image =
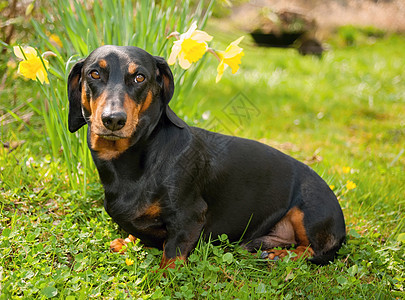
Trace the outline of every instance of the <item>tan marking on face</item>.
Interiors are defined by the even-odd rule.
[[[91,145],[93,150],[97,152],[98,157],[104,160],[116,159],[131,146],[130,142],[130,138],[133,134],[139,121],[139,113],[141,106],[137,104],[127,95],[125,95],[124,105],[124,109],[127,114],[127,121],[124,127],[115,133],[127,138],[123,138],[116,140],[108,140],[96,134],[96,133],[101,133],[106,130],[102,122],[101,116],[107,100],[105,91],[102,95],[90,103],[92,113],[90,117],[91,122]]]
[[[91,109],[90,105],[89,100],[86,95],[86,91],[85,91],[84,87],[82,88],[81,101],[82,105],[85,109],[87,112],[91,113]]]
[[[107,66],[108,65],[106,60],[102,59],[101,58],[98,62],[99,66],[102,68],[106,68]]]
[[[99,97],[90,101],[90,111],[91,113],[90,120],[93,126],[101,128],[104,126],[102,122],[101,116],[107,101],[107,93],[103,92]]]
[[[133,62],[130,62],[128,66],[128,73],[130,74],[134,74],[136,70],[138,67],[138,65]]]
[[[110,160],[114,159],[118,157],[130,147],[130,139],[128,138],[121,139],[114,141],[105,139],[91,132],[91,146],[94,151],[96,151],[99,158],[105,160]]]
[[[124,109],[127,114],[127,121],[123,129],[121,130],[125,136],[131,136],[135,131],[137,125],[139,121],[139,113],[141,109],[141,105],[138,104],[133,101],[128,94],[125,94],[124,103]]]
[[[149,107],[152,101],[153,96],[151,91],[149,90],[146,98],[143,104],[142,105],[142,109],[141,107],[140,113],[141,113],[147,110]]]

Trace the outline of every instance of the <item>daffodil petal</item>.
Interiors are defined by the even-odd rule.
[[[44,63],[46,69],[49,69],[49,61],[45,59],[43,59]]]
[[[21,50],[20,46],[14,46],[13,49],[14,54],[19,58],[23,60],[28,60],[37,57],[37,52],[34,48],[29,46],[22,48],[23,52]]]
[[[227,58],[229,58],[237,55],[244,50],[243,49],[237,45],[241,42],[240,41],[245,37],[243,36],[238,39],[234,41],[226,48],[224,56]]]
[[[205,32],[198,30],[197,30],[193,32],[190,38],[197,41],[203,41],[207,42],[212,40],[214,38]]]
[[[216,84],[217,83],[218,83],[222,77],[222,76],[224,72],[227,67],[227,66],[224,62],[222,59],[217,68]]]
[[[224,54],[224,58],[226,59],[230,59],[240,54],[241,52],[242,54],[243,49],[239,48],[241,49],[231,49],[230,51],[226,51]]]
[[[37,75],[37,77],[43,85],[44,81],[47,84],[49,84],[48,75],[45,69],[43,69],[43,68],[39,70],[36,75]]]
[[[169,65],[173,65],[176,61],[176,57],[177,58],[181,50],[181,44],[177,43],[179,41],[175,41],[173,46],[172,49],[172,51],[169,57],[168,62]]]
[[[38,56],[37,51],[32,47],[28,46],[23,48],[24,53],[27,58],[27,60],[34,58]]]
[[[239,47],[240,46],[230,44],[225,51],[224,57],[232,57],[239,54],[239,53],[243,51],[243,48]]]
[[[188,30],[188,31],[180,35],[180,39],[183,39],[190,38],[193,33],[197,28],[197,23],[198,22],[194,21]]]
[[[44,70],[39,70],[36,74],[36,76],[41,83],[43,84],[45,80],[46,76],[43,71]]]
[[[235,45],[236,46],[243,40],[244,36],[241,37],[231,43],[231,45]]]
[[[20,47],[18,46],[14,46],[13,49],[13,51],[16,56],[17,57],[23,60],[25,60],[25,58],[22,52]]]
[[[179,63],[181,67],[181,68],[186,69],[187,69],[191,66],[191,62],[189,62],[186,58],[185,60],[184,55],[185,54],[181,53],[178,58],[179,59]]]

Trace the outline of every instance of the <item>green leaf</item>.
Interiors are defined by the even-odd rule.
[[[361,235],[354,229],[352,229],[349,231],[349,235],[355,238],[361,238]]]
[[[256,293],[261,294],[267,293],[266,292],[266,285],[262,283],[259,283],[255,290],[256,290]]]
[[[6,228],[2,231],[2,235],[5,237],[9,237],[11,232],[11,229],[10,228]]]
[[[354,265],[347,270],[347,271],[350,276],[353,276],[357,274],[358,272],[358,265]]]
[[[337,281],[340,285],[344,285],[348,284],[348,282],[347,278],[344,277],[344,276],[341,276],[337,277],[336,281],[337,279]]]
[[[221,242],[225,242],[228,238],[229,237],[225,234],[220,234],[222,235],[218,236],[218,238]]]
[[[405,243],[405,233],[402,233],[398,235],[397,240],[398,242]]]
[[[226,263],[231,264],[233,261],[233,254],[228,252],[229,253],[225,253],[222,257],[222,260]]]
[[[55,297],[58,293],[58,290],[54,287],[53,286],[49,286],[45,288],[40,292],[46,297],[49,298]]]

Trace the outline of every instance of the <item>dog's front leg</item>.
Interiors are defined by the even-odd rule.
[[[160,266],[162,268],[175,268],[175,261],[178,260],[186,261],[188,255],[194,248],[200,236],[205,223],[205,215],[207,208],[207,204],[201,199],[192,201],[192,204],[188,203],[187,204],[183,203],[181,209],[176,209],[166,222],[166,226],[168,234],[167,240],[164,243],[162,260]]]

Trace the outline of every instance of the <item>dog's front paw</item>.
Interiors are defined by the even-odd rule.
[[[114,240],[110,243],[110,248],[112,251],[113,252],[119,252],[124,253],[126,251],[123,251],[121,252],[122,248],[127,244],[124,239],[120,238],[118,238]]]
[[[114,240],[110,243],[110,248],[112,252],[120,252],[121,254],[125,253],[125,249],[122,248],[131,242],[135,242],[136,238],[134,236],[130,235],[125,239],[119,238],[118,238]]]

